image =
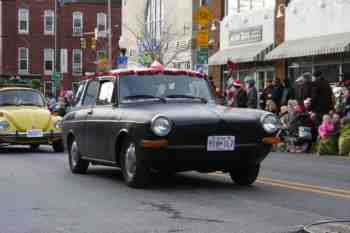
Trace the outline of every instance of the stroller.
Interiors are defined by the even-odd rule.
[[[283,130],[283,134],[281,136],[286,145],[286,151],[296,153],[306,153],[310,151],[312,144],[315,140],[317,136],[317,132],[314,123],[311,118],[309,114],[305,112],[295,112],[291,114],[287,127]]]

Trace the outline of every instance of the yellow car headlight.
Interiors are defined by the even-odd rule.
[[[3,131],[7,130],[10,126],[8,122],[4,120],[0,120],[0,130]]]

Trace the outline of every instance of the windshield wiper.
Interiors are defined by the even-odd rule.
[[[166,101],[164,98],[156,96],[150,95],[129,95],[131,96],[127,96],[122,99],[125,100],[140,99],[155,99],[159,100],[163,102],[167,102]]]
[[[176,94],[172,95],[169,95],[165,97],[168,98],[179,98],[194,99],[199,100],[204,103],[207,103],[208,102],[207,99],[206,99],[202,97],[187,95]]]

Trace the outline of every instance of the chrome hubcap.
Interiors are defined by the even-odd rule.
[[[73,167],[75,167],[77,164],[77,162],[79,158],[78,146],[77,146],[76,142],[73,142],[73,143],[71,147],[71,162]]]
[[[136,169],[136,151],[135,146],[132,142],[128,147],[126,151],[125,158],[125,166],[128,177],[131,178],[135,175]]]

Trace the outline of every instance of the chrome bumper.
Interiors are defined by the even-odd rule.
[[[53,138],[62,137],[63,133],[62,132],[48,131],[43,132],[43,137],[27,137],[27,133],[25,132],[19,132],[17,131],[13,133],[0,134],[0,141],[2,140],[6,140],[6,139],[10,140],[17,139],[29,139],[34,140],[38,139],[38,140],[46,138],[50,139]]]

